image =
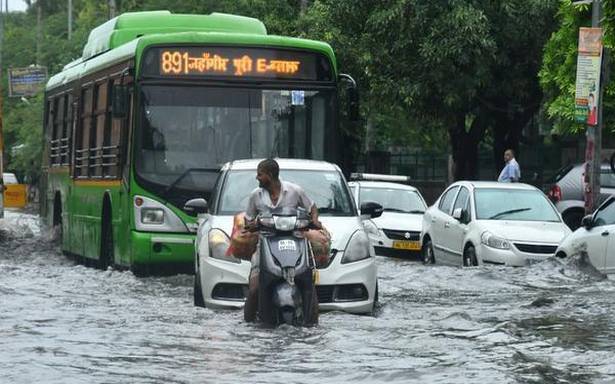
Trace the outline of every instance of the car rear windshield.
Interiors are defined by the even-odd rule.
[[[600,176],[600,181],[601,187],[615,188],[615,174],[613,174],[610,170],[604,171],[606,170],[602,170],[602,172]]]
[[[551,183],[555,183],[559,181],[569,173],[574,167],[573,165],[568,165],[558,170],[554,176],[548,181]]]
[[[280,170],[280,179],[301,186],[316,205],[319,211],[319,215],[328,216],[355,216],[356,212],[346,184],[340,173],[335,171],[295,170]],[[246,210],[250,193],[258,186],[255,170],[235,170],[227,174],[219,201],[218,215],[232,215]]]
[[[477,219],[488,220],[529,221],[560,222],[559,216],[544,194],[537,190],[522,190],[499,188],[479,188],[474,191],[475,199],[476,213]]]

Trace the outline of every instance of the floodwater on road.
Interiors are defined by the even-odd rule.
[[[272,330],[243,322],[242,311],[215,311],[192,306],[192,275],[139,278],[126,271],[103,271],[78,265],[63,256],[49,234],[39,226],[37,216],[8,211],[0,223],[0,383],[378,383],[615,383],[615,281],[604,279],[582,260],[550,260],[525,268],[424,266],[412,260],[379,258],[380,309],[375,317],[333,312],[322,314],[317,328],[280,327]]]

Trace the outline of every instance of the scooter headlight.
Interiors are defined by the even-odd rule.
[[[209,256],[213,258],[230,262],[237,263],[241,263],[241,261],[231,255],[227,255],[230,244],[230,239],[222,230],[218,229],[211,229],[208,235],[209,251]]]
[[[276,230],[281,231],[291,231],[295,229],[296,222],[297,220],[296,216],[274,216],[274,221]]]
[[[341,262],[343,264],[354,262],[366,259],[370,257],[370,242],[368,237],[366,233],[361,230],[357,230],[353,235],[349,241],[347,246],[344,252]]]

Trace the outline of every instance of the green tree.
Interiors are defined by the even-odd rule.
[[[349,0],[320,0],[315,2],[302,22],[306,36],[330,42],[340,57],[340,66],[357,78],[361,88],[364,115],[369,124],[376,124],[381,137],[397,137],[401,135],[383,133],[403,131],[407,137],[426,137],[421,132],[446,129],[455,163],[455,178],[474,179],[477,173],[477,153],[479,144],[489,132],[498,145],[517,148],[521,130],[538,109],[541,96],[537,76],[543,44],[555,26],[553,16],[558,4],[556,0],[529,0],[483,1],[439,0],[426,2],[418,0],[390,0],[382,2],[356,2]],[[493,164],[499,164],[502,154],[498,153]]]
[[[575,107],[576,76],[579,27],[591,27],[591,5],[573,6],[570,0],[562,0],[557,16],[559,27],[552,35],[546,45],[540,75],[540,83],[545,94],[544,107],[553,124],[553,132],[559,134],[575,134],[585,130],[585,124],[576,122],[574,117]],[[615,131],[614,125],[615,121],[615,84],[607,81],[603,98],[603,126],[610,130]],[[605,37],[605,45],[612,49],[615,23],[615,2],[611,0],[604,0],[603,4],[605,16],[602,21]],[[613,63],[611,59],[610,72],[613,73]]]

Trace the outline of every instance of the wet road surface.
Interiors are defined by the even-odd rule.
[[[242,322],[242,311],[216,311],[192,307],[192,276],[138,278],[125,271],[102,271],[78,265],[63,256],[47,231],[41,229],[35,215],[7,212],[5,220],[0,219],[0,383],[380,383],[615,383],[615,281],[604,279],[582,260],[548,260],[524,269],[489,266],[465,269],[445,266],[424,266],[412,260],[379,258],[380,307],[376,317],[351,315],[335,312],[321,314],[319,327],[307,329],[282,326],[274,331]]]

